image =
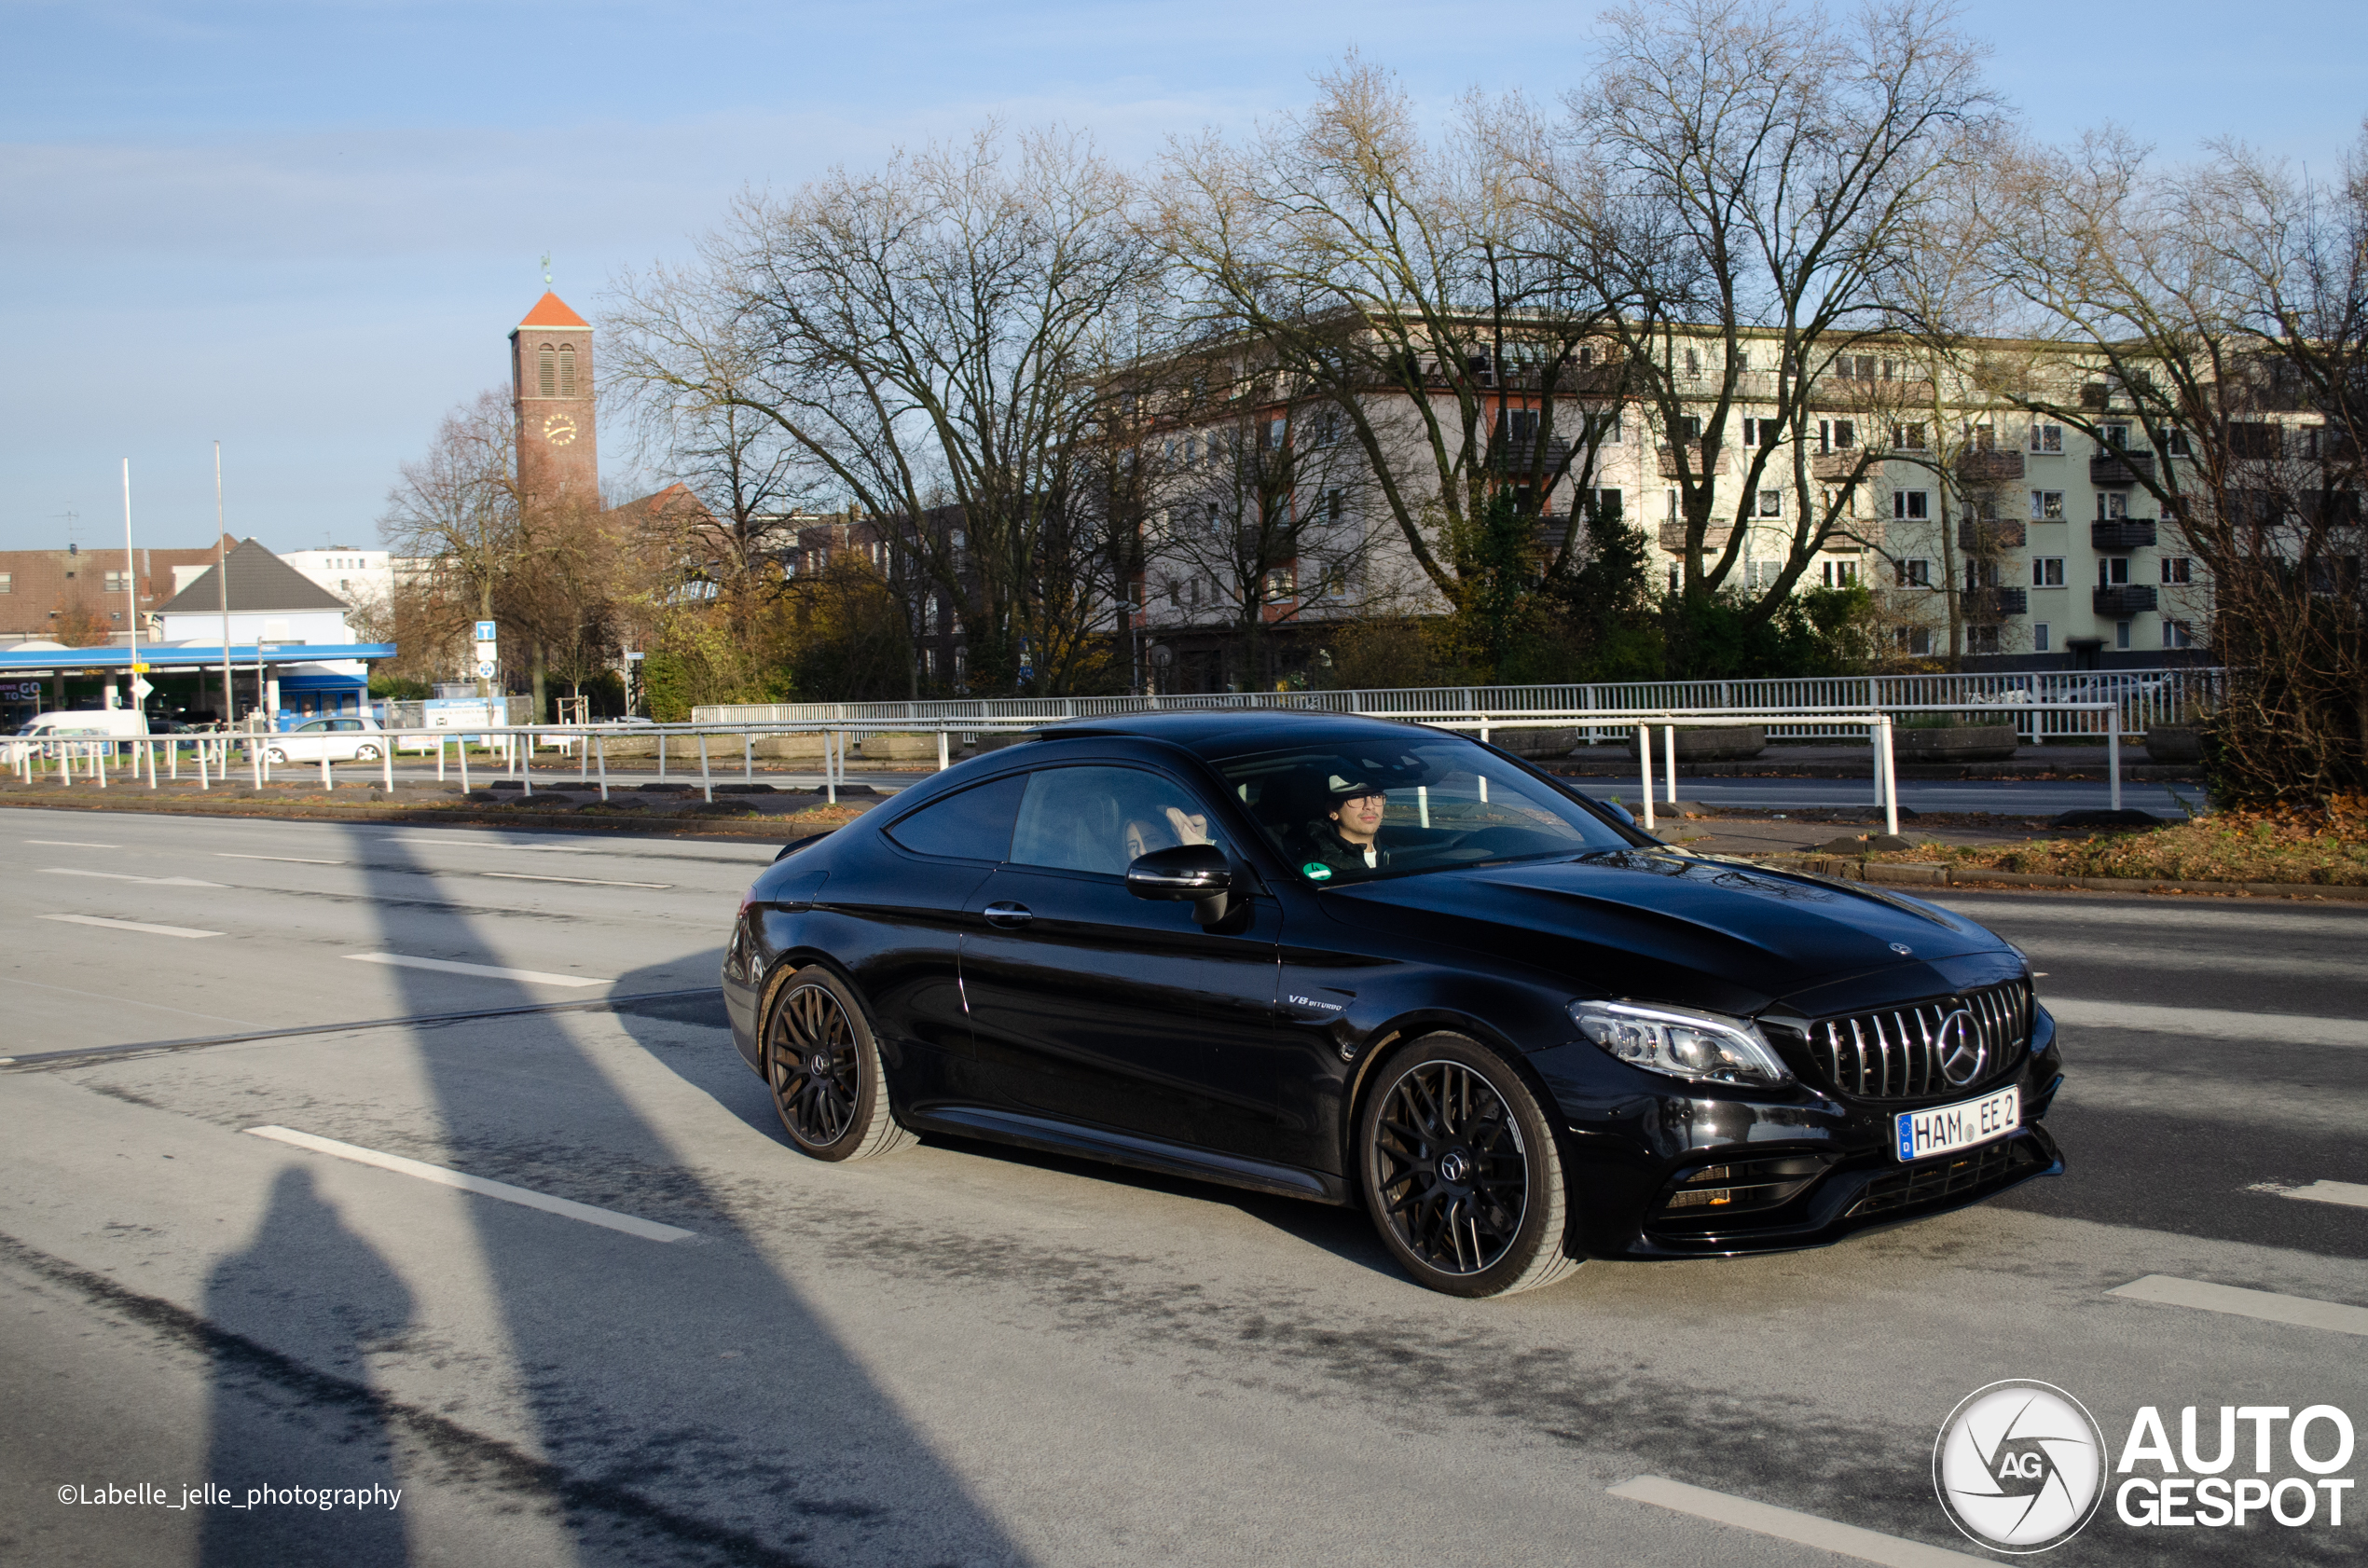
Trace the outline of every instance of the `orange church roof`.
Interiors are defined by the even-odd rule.
[[[528,327],[564,327],[587,328],[589,323],[552,292],[546,292],[519,324]]]

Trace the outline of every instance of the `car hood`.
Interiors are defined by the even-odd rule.
[[[2012,954],[1995,935],[1934,907],[1889,893],[1712,858],[1639,849],[1424,873],[1326,890],[1323,902],[1340,919],[1552,970],[1605,996],[1701,997],[1703,1004],[1744,1013],[1835,981],[1885,971],[1886,990],[1953,989],[1954,976],[1933,966],[1965,955]]]

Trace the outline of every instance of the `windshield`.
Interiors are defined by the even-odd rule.
[[[1630,841],[1575,801],[1494,753],[1452,733],[1409,730],[1405,736],[1290,749],[1230,758],[1215,764],[1273,848],[1307,881],[1319,885],[1522,859],[1562,856],[1631,847]]]

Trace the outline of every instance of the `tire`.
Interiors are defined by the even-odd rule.
[[[898,1150],[916,1139],[893,1119],[882,1062],[864,1011],[849,987],[827,968],[810,965],[777,980],[767,998],[762,1037],[764,1074],[782,1127],[801,1152],[830,1162],[868,1158]]]
[[[1404,1043],[1375,1066],[1356,1126],[1359,1191],[1386,1247],[1419,1285],[1469,1299],[1503,1296],[1552,1283],[1577,1267],[1566,1251],[1567,1203],[1558,1146],[1538,1100],[1506,1058],[1466,1036],[1435,1034]]]
[[[374,763],[379,760],[380,754],[379,748],[373,745],[365,744],[357,747],[352,760],[362,763]]]

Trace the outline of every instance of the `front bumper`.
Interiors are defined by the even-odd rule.
[[[1862,1230],[1923,1217],[1980,1203],[2036,1176],[2062,1174],[2064,1158],[2041,1122],[2062,1079],[2051,1025],[2043,1013],[2034,1040],[2016,1069],[1949,1097],[1969,1098],[2015,1085],[2022,1093],[2022,1126],[2008,1137],[1947,1155],[1903,1163],[1893,1152],[1893,1116],[1926,1102],[1853,1102],[1797,1082],[1782,1091],[1746,1092],[1659,1080],[1626,1068],[1609,1093],[1600,1051],[1582,1043],[1531,1055],[1563,1111],[1564,1162],[1578,1248],[1591,1256],[1640,1259],[1728,1256],[1826,1245]]]

